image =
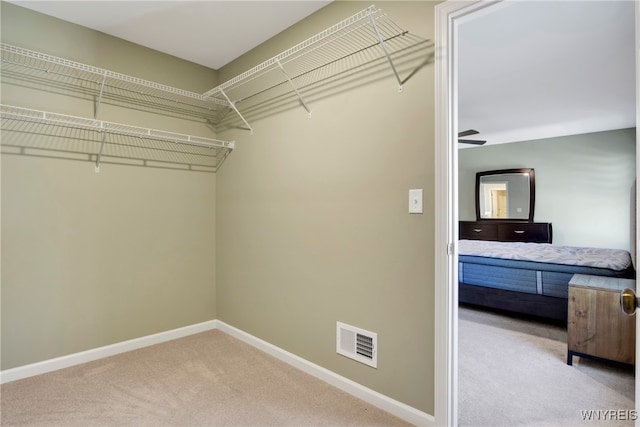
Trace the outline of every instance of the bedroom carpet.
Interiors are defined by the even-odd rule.
[[[572,367],[566,364],[566,327],[508,315],[461,306],[459,310],[459,426],[634,426],[633,413],[635,383],[633,369],[616,367],[601,362],[575,357]],[[583,420],[583,411],[592,411],[592,420]]]
[[[277,360],[219,331],[211,331],[89,363],[1,385],[1,426],[348,426],[409,426],[405,422]],[[460,306],[459,317],[459,425],[467,426],[632,426],[634,421],[604,420],[605,411],[615,411],[619,418],[634,407],[634,378],[632,369],[623,369],[576,357],[573,366],[566,365],[566,329],[559,326]],[[581,411],[600,411],[601,420],[583,421]]]
[[[1,388],[1,411],[0,422],[2,426],[299,426],[410,426],[403,421],[286,364],[222,332],[214,330],[38,376],[3,384]]]

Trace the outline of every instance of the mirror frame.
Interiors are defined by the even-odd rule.
[[[476,214],[477,221],[510,221],[533,222],[535,202],[535,174],[533,168],[517,168],[513,169],[507,169],[478,172],[476,174],[475,200]],[[481,218],[480,211],[480,183],[483,176],[510,174],[520,174],[529,173],[529,209],[528,218]]]

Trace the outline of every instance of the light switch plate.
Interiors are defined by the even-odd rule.
[[[423,214],[423,189],[409,189],[409,213],[419,214]]]

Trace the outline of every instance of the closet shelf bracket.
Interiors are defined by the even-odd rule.
[[[298,89],[285,69],[280,60],[277,60],[277,64],[294,91],[298,98],[301,104],[308,114],[308,117],[311,118],[311,111],[306,104],[303,99]]]
[[[253,129],[247,121],[242,115],[235,105],[227,95],[221,87],[219,91],[227,101],[229,105],[236,113],[241,119],[250,131],[250,134],[253,135]]]
[[[371,8],[366,10],[373,30],[388,62],[392,70],[399,85],[398,92],[403,92],[403,84],[399,75],[393,63],[392,59],[382,36],[380,32],[373,16],[371,12]]]
[[[100,147],[97,156],[95,168],[95,172],[98,173],[100,172],[100,162],[105,142],[106,138],[106,132],[102,132],[102,137]]]
[[[107,78],[106,72],[104,72],[101,80],[99,94],[97,98],[96,105],[94,111],[94,118],[97,119],[98,117],[100,107],[104,90],[105,83],[106,81],[106,76]]]

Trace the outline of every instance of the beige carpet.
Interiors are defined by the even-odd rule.
[[[465,426],[634,426],[634,421],[619,418],[632,418],[634,406],[634,389],[635,385],[633,369],[616,368],[600,362],[575,357],[573,366],[566,365],[566,327],[464,307],[459,309],[459,425]],[[599,416],[599,420],[582,420],[583,411],[591,411],[595,417]],[[619,420],[611,420],[611,415]]]
[[[2,385],[0,425],[5,426],[302,426],[409,426],[405,422],[284,363],[219,331],[210,331],[66,369]]]

